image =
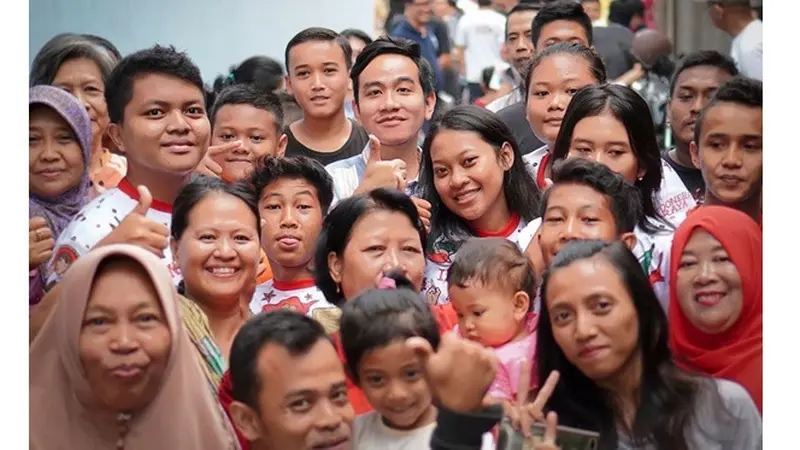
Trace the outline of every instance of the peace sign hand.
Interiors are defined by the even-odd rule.
[[[552,371],[545,382],[537,393],[532,402],[529,403],[520,401],[519,395],[513,413],[509,415],[515,428],[521,431],[525,437],[530,437],[532,424],[537,421],[541,422],[545,421],[544,407],[552,395],[560,377],[559,371]],[[523,383],[529,383],[530,375],[530,370],[526,370],[521,378],[520,383],[520,387],[524,387]],[[518,390],[522,394],[527,392],[527,390]],[[529,381],[524,381],[526,377]]]

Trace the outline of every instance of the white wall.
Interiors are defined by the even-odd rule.
[[[220,73],[227,73],[228,67],[256,54],[268,55],[282,62],[286,43],[296,32],[311,26],[327,27],[339,31],[346,28],[358,28],[368,32],[374,28],[374,0],[230,0],[226,2],[221,0],[30,0],[30,62],[42,45],[54,35],[64,32],[90,33],[105,37],[115,44],[123,55],[156,44],[171,44],[188,53],[200,68],[206,81],[211,82]]]

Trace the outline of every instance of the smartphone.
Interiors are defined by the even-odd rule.
[[[518,431],[513,427],[508,419],[504,419],[501,423],[497,446],[497,450],[533,450],[536,444],[543,442],[546,428],[545,424],[541,423],[536,423],[532,426],[530,438],[526,438]],[[599,433],[591,431],[563,426],[557,426],[557,433],[556,444],[563,450],[596,450],[598,447],[599,437]]]

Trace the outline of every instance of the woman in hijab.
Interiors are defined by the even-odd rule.
[[[31,251],[29,255],[29,303],[32,307],[41,300],[44,292],[44,266],[50,258],[55,241],[61,232],[86,203],[89,184],[87,168],[91,150],[92,134],[91,122],[84,106],[72,95],[60,89],[49,86],[36,86],[29,90],[29,239]]]
[[[94,250],[73,265],[61,283],[63,294],[30,349],[30,450],[51,450],[63,448],[135,450],[165,449],[178,450],[213,450],[238,448],[231,425],[208,389],[188,336],[181,324],[180,308],[170,276],[156,257],[145,250],[131,245],[110,245]]]
[[[121,58],[120,52],[111,42],[99,36],[70,33],[63,33],[55,36],[42,46],[34,58],[30,71],[30,86],[51,85],[71,93],[83,104],[91,120],[92,134],[91,156],[88,163],[89,167],[90,188],[88,194],[91,198],[117,186],[127,171],[127,162],[124,156],[112,152],[109,148],[113,146],[106,133],[109,122],[108,109],[104,94],[108,77]]]
[[[693,211],[676,231],[672,247],[670,271],[671,275],[669,316],[670,343],[677,362],[687,369],[709,376],[731,380],[741,384],[750,394],[760,411],[762,406],[762,232],[757,223],[741,211],[719,206],[706,206]]]

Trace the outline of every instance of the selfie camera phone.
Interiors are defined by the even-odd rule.
[[[542,423],[535,423],[531,428],[531,437],[526,439],[520,432],[513,428],[510,421],[506,417],[500,425],[497,450],[533,450],[536,444],[542,443],[544,440],[546,425]],[[558,425],[557,430],[556,444],[562,450],[597,450],[600,435],[596,432]]]

